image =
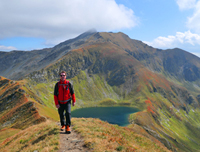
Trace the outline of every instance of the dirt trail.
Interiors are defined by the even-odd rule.
[[[84,145],[84,141],[80,134],[76,133],[73,129],[73,126],[69,127],[71,128],[71,134],[65,134],[65,131],[60,131],[60,149],[56,152],[91,152],[92,150],[85,147]]]

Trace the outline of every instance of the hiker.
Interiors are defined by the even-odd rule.
[[[62,132],[65,128],[65,132],[69,134],[70,133],[71,133],[70,127],[71,123],[71,98],[72,100],[72,105],[75,106],[75,103],[76,101],[73,86],[67,79],[66,81],[66,73],[65,71],[61,71],[60,74],[60,81],[56,83],[54,90],[54,101],[60,117],[61,128]],[[65,120],[66,117],[66,122]],[[64,113],[65,111],[65,115]]]

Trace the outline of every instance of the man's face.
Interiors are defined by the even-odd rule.
[[[66,74],[65,73],[61,73],[60,77],[62,81],[65,81],[66,79]]]

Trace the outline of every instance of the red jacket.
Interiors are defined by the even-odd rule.
[[[61,104],[65,104],[69,101],[70,102],[72,98],[73,103],[77,102],[76,101],[74,91],[73,86],[69,81],[65,80],[64,82],[60,80],[60,81],[56,83],[54,90],[54,99],[55,105]]]

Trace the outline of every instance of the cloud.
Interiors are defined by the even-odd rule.
[[[196,32],[200,34],[200,1],[198,1],[195,6],[194,10],[194,14],[190,17],[188,18],[187,25],[188,28],[195,31]]]
[[[16,50],[16,48],[11,46],[1,46],[0,44],[0,51],[7,51]]]
[[[180,10],[183,10],[192,9],[193,13],[190,17],[187,18],[186,26],[190,30],[184,33],[177,32],[177,34],[176,38],[173,42],[174,44],[178,42],[184,43],[188,43],[192,45],[198,44],[199,45],[200,26],[200,0],[176,0],[176,1],[178,5]],[[198,34],[193,34],[189,31],[193,31]],[[171,45],[173,45],[172,42]],[[177,40],[178,38],[178,41]]]
[[[9,2],[11,1],[0,0],[0,18],[1,22],[0,27],[0,38],[17,37],[32,37],[45,38],[48,44],[56,40],[56,42],[74,37],[81,33],[93,28],[97,29],[99,31],[104,30],[102,31],[118,30],[126,28],[132,28],[138,24],[138,18],[134,14],[133,10],[120,4],[119,6],[114,0],[61,0],[57,1],[53,0],[20,0]]]
[[[188,29],[192,30],[199,34],[200,34],[200,0],[176,0],[176,2],[178,5],[180,10],[185,10],[192,9],[194,11],[192,15],[193,16],[188,17],[187,20],[186,24]]]
[[[180,10],[185,10],[190,9],[195,7],[196,1],[197,0],[176,0],[176,2],[178,5]]]
[[[174,36],[171,35],[166,37],[161,37],[161,36],[155,39],[151,42],[143,42],[146,43],[151,46],[158,48],[165,48],[163,49],[170,48],[178,47],[182,48],[180,47],[188,45],[189,46],[193,45],[192,46],[196,45],[200,46],[200,35],[193,33],[189,32],[191,31],[187,31],[183,33],[181,32],[176,32],[176,35]]]
[[[200,53],[194,52],[190,52],[193,54],[199,57],[200,57]]]

